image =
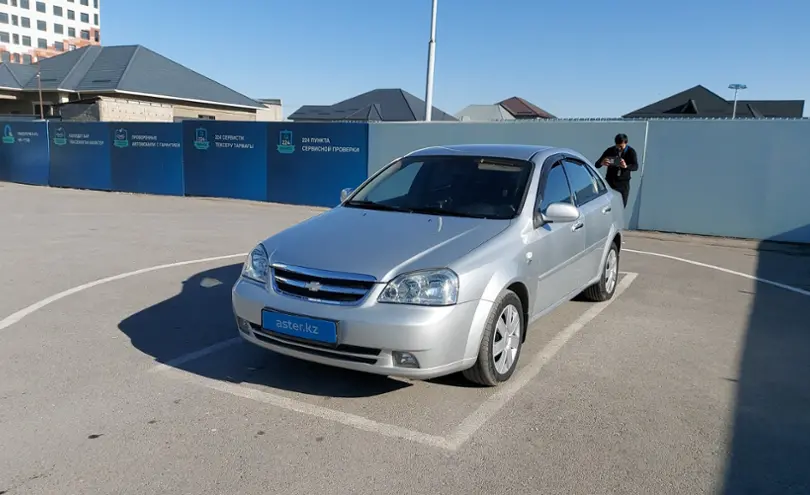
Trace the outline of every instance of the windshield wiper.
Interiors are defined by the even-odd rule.
[[[477,218],[486,219],[490,216],[482,215],[472,214],[448,210],[436,207],[422,207],[418,208],[413,208],[408,211],[415,213],[428,214],[432,215],[447,216],[452,216],[470,218]]]
[[[345,202],[345,206],[356,207],[386,211],[412,212],[412,210],[404,208],[366,200],[353,200],[346,203]]]

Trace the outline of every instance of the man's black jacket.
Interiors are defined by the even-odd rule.
[[[613,184],[619,182],[630,181],[631,177],[631,172],[637,171],[639,167],[637,154],[634,148],[627,145],[622,153],[616,146],[611,146],[605,150],[595,164],[595,168],[601,168],[603,159],[608,158],[620,157],[624,159],[628,168],[623,169],[618,167],[609,166],[606,175],[606,179],[609,184]]]

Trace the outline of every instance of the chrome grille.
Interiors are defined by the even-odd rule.
[[[306,342],[290,339],[286,336],[280,335],[261,328],[260,326],[251,323],[252,334],[254,338],[266,343],[306,353],[334,359],[373,365],[377,362],[382,351],[378,349],[342,344],[331,346],[312,341]]]
[[[334,272],[275,263],[272,267],[272,280],[274,289],[278,292],[292,297],[296,297],[318,302],[346,305],[359,304],[373,287],[376,281],[374,277],[363,275]]]

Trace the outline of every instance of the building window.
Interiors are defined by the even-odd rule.
[[[94,14],[94,25],[98,26],[99,24],[99,14]]]
[[[89,23],[89,14],[85,13],[80,13],[80,21],[83,23]]]
[[[88,30],[82,30],[81,33],[81,39],[90,41],[90,34]]]
[[[20,38],[19,34],[14,33],[13,35],[12,33],[12,40],[13,44],[19,45],[20,43]]]
[[[37,29],[40,31],[47,31],[47,25],[46,21],[41,20],[37,20]]]
[[[20,63],[20,54],[16,53],[15,53],[13,54],[12,55],[12,61],[15,63]]]
[[[100,8],[99,7],[99,0],[93,0],[93,7],[96,9]]]
[[[11,17],[12,25],[17,26],[19,25],[19,17],[16,15],[12,15]]]
[[[59,51],[64,51],[64,43],[58,41],[54,43],[54,48]]]
[[[52,116],[54,115],[53,106],[49,104],[42,105],[42,107],[38,104],[33,104],[34,108],[34,115]]]
[[[4,31],[0,31],[0,42],[7,43],[11,42],[10,41],[10,35],[9,33]],[[2,52],[5,53],[7,52]]]
[[[94,32],[94,41],[98,43],[100,43],[100,34],[98,30],[97,30],[95,31]]]
[[[8,14],[4,12],[0,12],[0,23],[7,24],[9,24],[9,18]]]
[[[18,5],[17,0],[11,0],[11,6],[13,7],[17,7]]]
[[[72,27],[68,27],[68,36],[72,38],[74,38],[76,37],[76,33],[75,28]]]
[[[53,6],[53,13],[55,16],[62,17],[63,15],[63,8],[60,6],[55,6],[57,5]]]
[[[71,51],[75,50],[76,48],[77,47],[73,44],[69,44],[68,46],[68,50]]]
[[[72,10],[68,10],[67,13],[67,18],[70,20],[75,20],[75,12]]]
[[[32,59],[31,55],[27,54],[23,54],[23,63],[26,64],[30,64],[32,63]]]
[[[30,22],[30,18],[25,17],[21,17],[21,26],[24,28],[30,28],[31,26]]]
[[[30,9],[30,7],[29,0],[20,0],[20,8],[26,9]]]
[[[80,4],[83,6],[89,6],[89,1],[87,0],[80,0]]]
[[[54,32],[57,34],[64,34],[64,26],[61,24],[54,24]]]
[[[46,49],[48,48],[48,44],[46,39],[40,38],[38,38],[38,48],[42,49]]]
[[[7,63],[9,63],[11,60],[11,56],[9,52],[4,52],[6,51],[2,52],[2,62]]]
[[[0,4],[7,5],[8,5],[8,0],[0,0]]]
[[[22,45],[24,46],[31,47],[32,45],[32,41],[30,36],[23,35],[22,38]]]
[[[45,3],[40,1],[37,1],[35,5],[36,9],[37,12],[46,13],[47,11]]]

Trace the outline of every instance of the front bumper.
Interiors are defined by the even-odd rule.
[[[426,307],[375,302],[383,286],[375,287],[363,303],[356,306],[340,306],[308,301],[287,296],[249,280],[241,279],[234,286],[232,292],[233,310],[240,328],[240,336],[251,343],[296,358],[333,366],[384,375],[426,379],[449,374],[471,367],[475,363],[484,326],[492,306],[491,302],[481,300],[468,302],[446,307]],[[338,345],[329,345],[297,340],[261,329],[262,313],[264,309],[338,322]],[[408,353],[416,359],[418,366],[405,366],[397,364],[394,353]]]

